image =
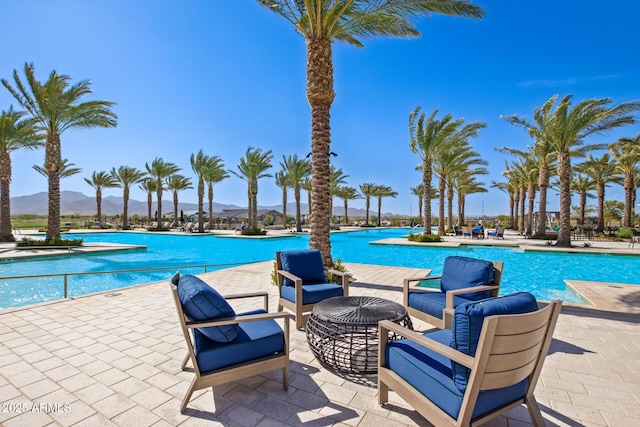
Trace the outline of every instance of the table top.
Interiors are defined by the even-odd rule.
[[[342,324],[358,324],[362,325],[375,324],[379,321],[384,320],[398,321],[407,316],[407,312],[404,306],[395,302],[381,298],[365,296],[350,296],[348,297],[335,297],[327,299],[315,304],[312,315],[320,319]]]

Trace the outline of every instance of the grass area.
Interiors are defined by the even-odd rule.
[[[12,228],[27,229],[34,229],[38,230],[47,228],[47,215],[40,216],[38,215],[20,215],[11,217]],[[61,216],[61,229],[69,228],[63,226],[67,223],[71,223],[71,228],[89,228],[94,223],[94,217],[86,216],[87,217],[76,215],[72,215],[68,216]],[[82,223],[84,220],[85,227],[79,227],[76,223]]]

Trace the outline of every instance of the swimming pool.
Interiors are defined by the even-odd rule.
[[[546,300],[560,298],[566,302],[581,303],[580,297],[566,288],[563,279],[602,281],[635,284],[640,284],[640,257],[617,255],[538,252],[527,252],[513,248],[464,245],[457,248],[424,247],[385,245],[370,245],[368,242],[407,234],[408,229],[372,229],[331,235],[333,257],[348,262],[432,269],[434,275],[440,275],[445,256],[456,255],[503,261],[505,265],[500,294],[524,290],[530,291],[538,298]],[[173,267],[191,265],[242,263],[271,260],[277,250],[302,249],[308,247],[308,234],[258,240],[229,238],[212,235],[163,235],[152,233],[96,233],[81,235],[87,242],[107,242],[146,245],[148,250],[0,262],[0,277],[62,273],[87,272]],[[0,280],[0,308],[13,307],[61,298],[63,290],[63,278]],[[78,276],[69,276],[69,295],[74,296],[129,286],[135,284],[166,280],[171,272],[157,272]],[[190,272],[200,274],[201,269]]]

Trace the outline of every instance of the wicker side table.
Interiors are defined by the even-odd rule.
[[[361,296],[335,297],[320,302],[315,305],[306,325],[306,334],[308,343],[313,353],[320,363],[324,366],[342,373],[355,374],[372,374],[377,372],[378,352],[378,322],[382,320],[390,320],[408,328],[412,328],[411,320],[405,308],[400,304],[380,298]]]

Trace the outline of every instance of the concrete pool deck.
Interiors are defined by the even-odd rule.
[[[291,330],[291,374],[288,392],[282,389],[279,371],[216,387],[214,405],[211,389],[196,392],[185,415],[179,413],[179,404],[193,374],[179,369],[186,350],[167,280],[140,286],[32,306],[0,311],[0,393],[1,398],[0,424],[7,426],[92,426],[161,426],[165,425],[246,426],[427,426],[431,425],[394,393],[390,393],[390,404],[377,406],[375,377],[349,379],[334,374],[321,366],[309,351],[304,331]],[[535,393],[548,426],[640,426],[640,317],[615,303],[615,295],[612,305],[617,311],[579,306],[564,307]],[[375,296],[401,302],[402,278],[425,274],[428,270],[344,263],[357,280],[351,285],[350,294]],[[272,262],[265,262],[199,275],[223,294],[251,291],[268,291],[271,312],[277,307],[277,289],[270,282]],[[485,425],[518,427],[531,425],[527,410],[520,407]],[[238,310],[247,310],[259,305],[261,301],[250,301],[234,307]],[[415,321],[418,330],[429,325]]]

